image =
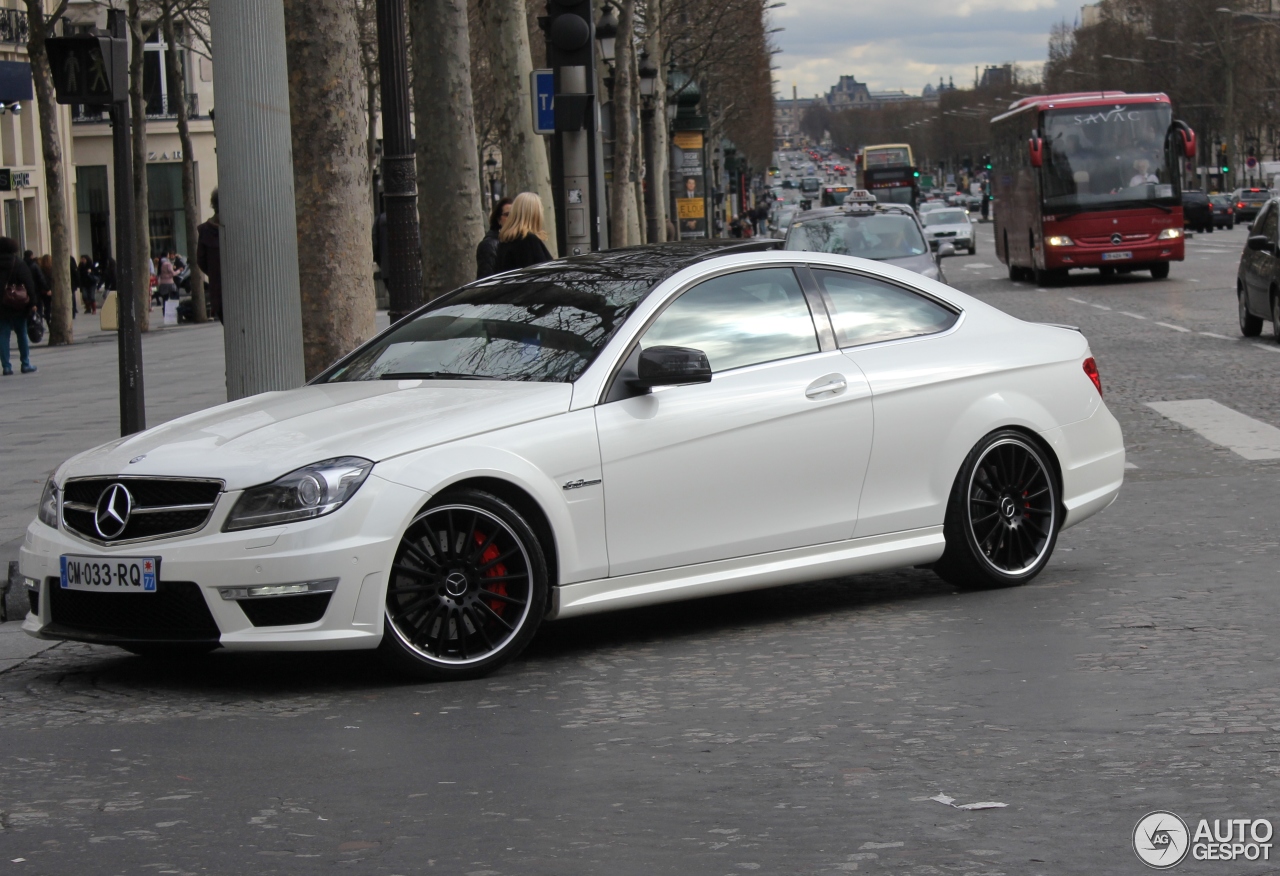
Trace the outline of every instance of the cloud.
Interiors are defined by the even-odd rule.
[[[875,90],[899,89],[918,94],[926,83],[936,83],[939,77],[955,79],[957,85],[972,84],[975,65],[1012,63],[1035,68],[1044,62],[1049,29],[1057,21],[1074,19],[1079,14],[1079,0],[851,0],[787,0],[787,6],[771,11],[773,26],[786,28],[775,36],[782,53],[774,57],[780,69],[774,72],[780,94],[789,96],[794,82],[801,96],[825,93],[841,75],[853,75]]]

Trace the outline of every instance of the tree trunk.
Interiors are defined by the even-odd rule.
[[[632,111],[634,84],[632,39],[635,7],[635,0],[619,0],[618,21],[615,56],[613,102],[614,147],[613,152],[613,172],[610,201],[611,205],[609,237],[611,247],[622,247],[631,243],[631,229],[634,223],[634,191],[632,183],[634,136]]]
[[[204,322],[207,318],[203,273],[195,266],[199,212],[195,181],[193,147],[190,133],[187,102],[185,98],[186,77],[180,63],[181,56],[175,43],[175,32],[173,20],[173,2],[166,2],[163,8],[163,35],[167,47],[166,58],[167,77],[170,83],[179,82],[183,84],[183,93],[179,94],[177,104],[177,125],[182,151],[182,187],[187,247],[186,258],[190,268],[189,276],[193,322]]]
[[[49,345],[71,344],[73,340],[72,317],[73,288],[69,268],[71,254],[65,173],[58,124],[58,111],[45,42],[47,34],[42,0],[26,0],[29,28],[28,54],[30,60],[39,115],[47,207],[50,232],[53,275],[48,278],[53,294],[49,338]]]
[[[649,218],[650,225],[657,233],[648,242],[653,243],[668,240],[670,183],[669,176],[669,161],[670,151],[666,105],[666,69],[665,39],[661,26],[663,11],[662,0],[648,0],[646,8],[646,21],[650,39],[648,51],[658,69],[654,92],[653,167],[648,171],[649,184],[654,190],[652,214]]]
[[[354,6],[347,0],[284,0],[288,62],[305,372],[308,380],[374,334],[376,304],[370,243],[372,231],[371,211],[365,208],[370,184],[366,136],[365,91]]]
[[[542,199],[544,210],[544,226],[548,232],[547,248],[552,252],[557,251],[553,196],[547,151],[543,136],[534,134],[532,128],[532,101],[530,77],[533,67],[527,25],[525,0],[484,0],[481,6],[492,52],[489,59],[493,77],[499,88],[496,128],[501,151],[503,176],[511,196],[524,191],[534,192]]]
[[[475,278],[475,250],[486,229],[482,208],[471,87],[468,26],[465,0],[409,0],[413,78],[413,91],[417,134],[416,147],[422,249],[424,300],[429,301]]]
[[[130,34],[129,93],[131,108],[132,133],[135,243],[135,309],[139,331],[148,332],[151,300],[150,271],[149,203],[148,199],[146,109],[143,93],[143,76],[145,41],[141,15],[141,0],[127,0],[127,20]],[[116,180],[116,185],[125,184],[120,180]]]

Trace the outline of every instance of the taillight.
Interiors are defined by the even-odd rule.
[[[1236,208],[1245,208],[1245,205],[1246,206],[1244,202],[1238,202],[1236,206],[1238,207]]]
[[[1100,396],[1100,398],[1103,394],[1103,390],[1101,382],[1100,375],[1095,359],[1090,357],[1083,361],[1083,369],[1088,378],[1092,381]]]

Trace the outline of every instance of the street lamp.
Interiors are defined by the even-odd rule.
[[[642,146],[645,175],[644,198],[646,218],[646,242],[654,243],[665,239],[665,230],[660,224],[658,215],[659,201],[664,186],[655,173],[657,165],[656,156],[657,146],[655,125],[657,80],[660,68],[651,60],[648,50],[643,50],[640,56],[638,67],[639,90],[641,97],[641,112]]]
[[[606,2],[603,7],[603,13],[596,25],[596,37],[600,45],[601,56],[604,61],[611,64],[614,60],[615,54],[616,37],[618,29],[618,20],[610,3]]]
[[[650,58],[649,54],[646,50],[641,53],[638,69],[639,89],[642,98],[651,99],[655,96],[657,78],[659,71],[657,66]]]

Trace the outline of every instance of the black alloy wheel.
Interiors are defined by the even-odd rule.
[[[1256,337],[1262,332],[1263,318],[1252,315],[1248,310],[1245,290],[1242,283],[1238,283],[1237,290],[1239,325],[1243,337]]]
[[[1019,585],[1031,580],[1045,567],[1052,553],[1061,524],[1061,510],[1058,482],[1046,452],[1023,433],[1004,429],[987,436],[969,453],[953,488],[944,526],[946,552],[933,568],[943,579],[962,589],[982,589]]]
[[[472,679],[490,673],[517,655],[532,638],[544,614],[549,589],[546,557],[532,528],[516,509],[499,497],[477,490],[461,490],[445,496],[424,510],[408,526],[395,555],[386,595],[382,652],[396,666],[418,676],[438,680]]]

